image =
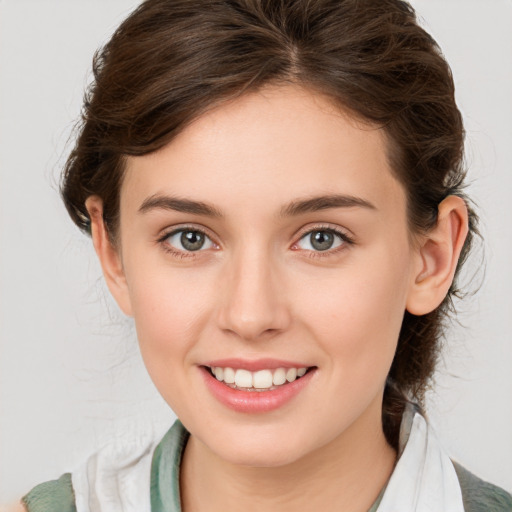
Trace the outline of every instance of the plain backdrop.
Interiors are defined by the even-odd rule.
[[[68,219],[57,192],[58,177],[69,146],[68,139],[80,109],[83,91],[90,78],[90,63],[94,51],[138,2],[131,0],[0,0],[0,503],[19,497],[34,485],[72,470],[97,448],[124,432],[164,433],[175,417],[154,389],[140,361],[132,323],[122,317],[108,295],[89,240],[76,229]],[[475,288],[482,284],[477,294],[460,304],[459,324],[452,326],[434,392],[429,397],[429,416],[450,454],[478,475],[512,491],[512,346],[510,333],[512,277],[512,0],[417,0],[412,3],[446,54],[455,75],[458,101],[465,118],[470,185],[468,191],[479,206],[484,237],[485,269],[480,254],[473,259],[466,279]]]

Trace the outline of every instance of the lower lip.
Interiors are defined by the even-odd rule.
[[[217,380],[206,367],[200,367],[207,386],[216,399],[224,405],[237,412],[246,413],[262,413],[272,411],[281,407],[291,400],[303,390],[309,383],[316,369],[309,370],[303,377],[297,379],[293,382],[282,385],[272,390],[264,391],[246,391],[234,389]]]

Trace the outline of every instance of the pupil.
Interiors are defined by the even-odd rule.
[[[181,243],[183,247],[187,250],[192,251],[197,251],[203,246],[204,242],[204,236],[202,233],[194,231],[188,231],[182,233],[181,238]]]
[[[318,231],[313,233],[312,233],[310,238],[311,244],[315,249],[319,251],[323,251],[327,250],[331,248],[334,242],[334,238],[333,234],[327,231]]]

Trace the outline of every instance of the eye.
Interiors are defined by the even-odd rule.
[[[213,248],[215,245],[207,235],[201,231],[194,229],[181,229],[168,234],[163,240],[165,243],[180,251],[189,252],[193,252]]]
[[[345,243],[351,243],[347,236],[332,229],[316,229],[308,232],[300,238],[296,245],[298,248],[311,251],[322,252],[337,248],[341,246]]]

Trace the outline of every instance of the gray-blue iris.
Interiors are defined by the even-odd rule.
[[[333,233],[326,231],[316,231],[310,234],[310,238],[311,246],[319,251],[323,251],[327,250],[331,248],[334,242],[334,237]]]
[[[184,248],[189,251],[196,251],[202,248],[204,244],[205,240],[205,235],[197,231],[184,231],[180,238],[181,243]]]

